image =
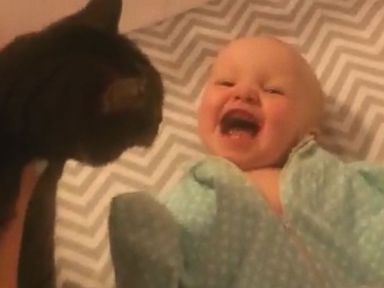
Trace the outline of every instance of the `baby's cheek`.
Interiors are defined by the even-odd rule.
[[[289,126],[292,121],[295,117],[295,111],[294,111],[282,103],[283,104],[278,103],[274,105],[270,105],[265,111],[267,119],[274,125],[272,126],[283,127]]]
[[[217,102],[211,97],[203,97],[201,101],[200,106],[198,109],[197,114],[198,134],[204,145],[212,151],[215,141],[215,136],[214,138],[216,126],[218,125],[218,121],[220,110]]]
[[[202,102],[198,110],[197,117],[198,132],[199,136],[205,140],[206,135],[208,132],[210,125],[211,127],[210,121],[209,110],[207,104],[204,102]]]
[[[205,132],[206,128],[206,125],[204,125],[204,116],[203,116],[204,114],[199,111],[197,121],[197,131],[200,138],[204,138],[204,134],[207,132]]]
[[[289,107],[277,105],[270,110],[269,120],[269,124],[271,136],[274,140],[274,142],[279,143],[280,149],[284,150],[291,148],[289,147],[295,143],[300,136],[301,132],[300,128],[302,124],[298,113]]]
[[[198,109],[198,117],[199,125],[205,125],[203,126],[211,125],[216,121],[217,115],[220,108],[220,104],[218,100],[218,95],[214,95],[211,93],[209,93],[209,89],[207,89],[205,94],[203,94],[201,100],[200,105]]]

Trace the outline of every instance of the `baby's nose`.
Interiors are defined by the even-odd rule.
[[[259,92],[256,89],[248,87],[238,87],[238,89],[235,89],[234,94],[234,100],[238,101],[242,101],[247,103],[256,105],[260,104]]]

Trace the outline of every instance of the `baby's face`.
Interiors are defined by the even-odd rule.
[[[322,93],[319,83],[307,64],[293,48],[275,39],[265,38],[251,38],[236,40],[220,52],[212,68],[203,94],[198,116],[199,133],[204,143],[213,154],[224,157],[233,162],[245,171],[263,167],[281,167],[292,149],[304,135],[315,129],[322,104],[321,97]]]

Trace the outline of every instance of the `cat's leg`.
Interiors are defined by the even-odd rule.
[[[26,214],[20,255],[18,281],[19,288],[51,288],[55,287],[54,243],[54,234],[56,207],[56,193],[57,183],[61,176],[64,164],[64,162],[53,163],[51,162],[40,177],[37,183]]]

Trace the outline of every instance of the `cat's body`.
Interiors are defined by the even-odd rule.
[[[48,160],[49,165],[34,193],[27,213],[21,259],[21,274],[20,287],[50,287],[38,286],[41,279],[27,285],[29,273],[33,260],[29,259],[37,250],[31,246],[31,241],[37,244],[39,237],[37,233],[46,233],[37,229],[42,225],[50,234],[45,236],[46,247],[52,246],[55,209],[54,196],[57,181],[60,177],[66,159],[74,159],[93,165],[102,165],[117,158],[125,149],[136,145],[149,146],[156,136],[161,118],[161,109],[163,97],[163,88],[160,75],[147,58],[131,41],[118,34],[117,25],[121,11],[121,0],[91,0],[87,7],[75,14],[48,27],[42,31],[18,37],[0,52],[0,229],[12,216],[13,207],[18,195],[21,171],[27,162],[40,158]],[[41,200],[38,195],[52,195]],[[47,257],[52,260],[52,250]],[[36,278],[36,272],[30,275]]]

